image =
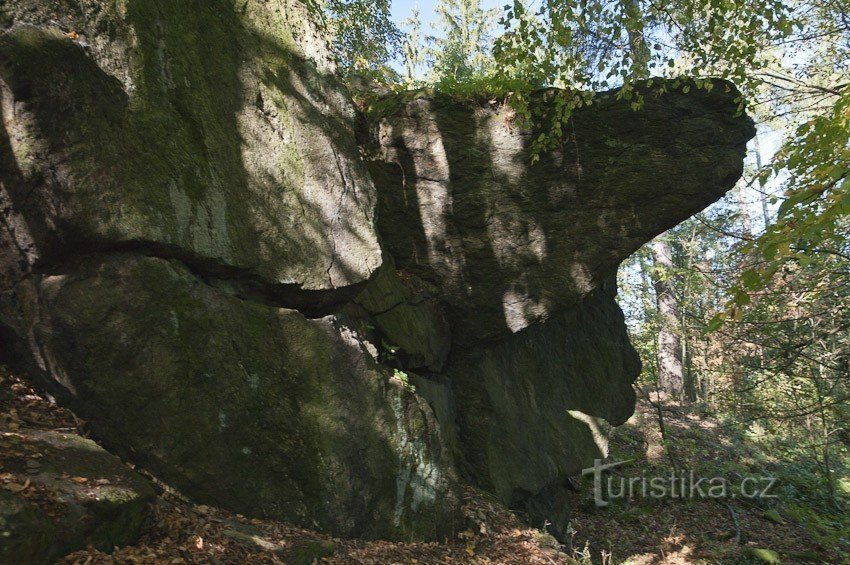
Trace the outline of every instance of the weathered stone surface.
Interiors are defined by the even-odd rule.
[[[636,396],[631,385],[640,372],[640,360],[629,341],[622,314],[614,298],[614,284],[612,280],[571,308],[486,348],[477,349],[457,358],[447,373],[455,391],[462,458],[480,485],[496,495],[506,504],[521,511],[538,527],[548,524],[549,531],[565,542],[570,510],[564,504],[568,478],[608,455],[607,427],[624,423],[633,413]]]
[[[365,288],[345,310],[353,315],[366,319],[373,325],[378,334],[375,340],[380,343],[385,352],[397,356],[405,369],[426,368],[436,372],[442,369],[450,349],[451,339],[450,330],[439,299],[439,289],[416,277],[396,270],[389,256],[383,266]]]
[[[353,133],[354,108],[344,88],[332,75],[334,66],[305,6],[298,0],[275,2],[190,1],[106,2],[102,0],[20,1],[2,4],[0,18],[10,29],[0,34],[0,85],[4,131],[0,134],[3,185],[0,200],[12,228],[13,243],[25,250],[23,268],[62,257],[70,247],[102,249],[142,247],[221,271],[236,270],[285,291],[345,288],[366,280],[382,263],[373,224],[375,189],[359,156]],[[328,300],[330,295],[312,295],[310,301]]]
[[[538,133],[518,126],[509,108],[458,101],[423,91],[372,99],[368,112],[376,158],[370,165],[378,190],[378,229],[400,272],[437,286],[453,341],[441,384],[420,388],[442,417],[445,438],[459,438],[458,458],[476,482],[539,524],[549,523],[554,534],[563,536],[568,514],[562,504],[568,478],[607,453],[603,427],[623,423],[633,412],[635,397],[631,384],[640,372],[640,362],[628,339],[622,313],[615,301],[614,277],[618,264],[642,244],[718,199],[740,178],[746,141],[754,134],[751,120],[736,114],[734,87],[718,80],[711,91],[646,91],[644,108],[635,112],[627,101],[603,94],[569,120],[560,150],[540,155],[540,162],[532,167],[530,145]],[[534,104],[548,105],[553,92],[543,92]]]
[[[439,94],[397,95],[374,102],[371,118],[379,158],[371,167],[379,192],[379,230],[398,267],[440,287],[448,308],[455,343],[471,344],[515,333],[572,306],[614,274],[618,265],[642,244],[718,199],[740,178],[746,141],[754,134],[751,120],[736,116],[732,100],[737,94],[726,82],[717,82],[711,91],[648,93],[642,110],[632,111],[629,102],[601,94],[591,107],[576,112],[568,125],[562,150],[541,155],[539,163],[531,167],[530,141],[536,133],[519,127],[508,107],[461,103]],[[537,104],[546,104],[546,94],[541,94]]]
[[[5,484],[6,490],[0,490],[0,563],[52,563],[62,555],[91,545],[105,552],[134,543],[139,537],[151,503],[155,497],[153,489],[146,481],[92,441],[71,433],[23,429],[0,436],[0,461],[3,471],[28,480],[30,496],[11,487],[24,486],[15,482]]]
[[[595,292],[573,308],[489,347],[467,353],[452,364],[448,374],[455,390],[464,457],[471,463],[480,484],[507,502],[518,502],[560,479],[577,474],[594,459],[608,455],[601,419],[618,426],[632,415],[636,396],[630,383],[640,372],[640,360],[629,342],[622,314],[613,298],[612,286]]]
[[[604,94],[569,120],[562,147],[530,166],[530,142],[538,132],[520,127],[507,107],[460,102],[426,92],[384,96],[367,114],[373,137],[364,149],[374,155],[367,169],[355,140],[355,108],[336,79],[323,42],[300,0],[188,1],[23,0],[0,5],[0,255],[0,357],[41,377],[43,385],[90,422],[95,435],[116,452],[151,471],[193,498],[254,516],[279,518],[349,536],[435,540],[452,531],[458,503],[454,463],[479,484],[558,534],[567,514],[562,503],[566,480],[606,450],[598,430],[630,416],[639,361],[630,347],[612,283],[618,264],[643,243],[719,198],[739,178],[751,122],[735,115],[734,88],[717,81],[712,90],[647,92],[642,111]],[[552,92],[544,92],[533,103],[550,105]],[[40,519],[18,504],[11,512]]]
[[[74,393],[69,406],[91,422],[92,432],[117,453],[132,459],[196,500],[252,515],[285,520],[347,536],[436,539],[451,532],[458,507],[457,486],[450,455],[441,442],[439,427],[428,405],[375,363],[357,334],[336,316],[310,320],[298,312],[243,300],[206,284],[177,261],[123,254],[98,256],[82,262],[72,273],[27,279],[19,284],[18,301],[34,313],[20,333],[31,335],[47,371]]]

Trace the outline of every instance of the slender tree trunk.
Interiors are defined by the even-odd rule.
[[[743,237],[748,239],[752,237],[752,223],[745,192],[744,191],[744,186],[739,182],[735,189],[738,203],[739,212],[739,216],[741,220]]]
[[[697,224],[694,222],[686,249],[684,267],[684,275],[681,286],[681,295],[679,304],[680,316],[680,323],[679,328],[682,347],[681,352],[684,368],[685,399],[694,403],[699,395],[699,389],[693,369],[693,362],[691,346],[692,337],[688,329],[686,315],[686,311],[689,305],[695,276],[701,276],[693,271],[696,260],[693,252],[698,249],[696,245],[697,235]]]
[[[659,319],[659,330],[657,352],[659,389],[681,400],[685,400],[685,382],[682,340],[679,331],[680,305],[668,282],[673,270],[672,250],[663,235],[655,239],[651,245],[654,267],[652,271],[653,284],[655,289]],[[638,0],[620,0],[620,6],[626,19],[634,24],[628,30],[630,51],[632,62],[632,79],[643,79],[648,77],[649,49],[645,42],[643,15]]]
[[[632,68],[632,78],[637,80],[649,78],[649,70],[648,66],[650,57],[650,53],[644,35],[644,27],[645,23],[639,0],[620,0],[620,7],[626,20],[634,24],[628,28],[629,44],[629,51],[631,56]]]
[[[767,227],[770,223],[770,215],[769,213],[767,196],[763,190],[760,190],[760,197],[764,224],[764,228],[767,229]],[[762,167],[762,162],[758,134],[754,138],[754,149],[756,160],[757,171],[760,171]]]
[[[642,249],[637,252],[640,266],[641,296],[641,302],[644,314],[644,318],[647,323],[652,319],[655,309],[651,299],[651,291],[652,287],[650,269],[648,262],[648,257],[644,250]]]
[[[682,355],[682,341],[679,333],[680,307],[679,302],[673,291],[670,281],[674,266],[671,246],[665,238],[666,234],[661,235],[652,242],[651,246],[654,268],[652,272],[653,284],[656,295],[659,323],[657,354],[659,389],[680,400],[685,400],[685,379]]]

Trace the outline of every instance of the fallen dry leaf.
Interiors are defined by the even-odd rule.
[[[9,491],[14,493],[18,493],[22,492],[28,488],[31,484],[28,478],[23,485],[16,483],[7,483],[3,485],[3,488]]]

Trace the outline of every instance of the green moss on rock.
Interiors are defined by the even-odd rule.
[[[228,268],[240,268],[268,283],[319,289],[346,287],[366,280],[382,264],[374,224],[374,189],[354,140],[354,108],[344,88],[334,77],[327,49],[314,27],[309,9],[298,0],[288,0],[278,9],[257,0],[235,4],[227,0],[178,2],[139,0],[113,4],[70,0],[47,10],[39,0],[23,0],[5,12],[21,24],[0,35],[0,73],[11,94],[8,100],[27,111],[10,113],[13,118],[7,125],[12,151],[26,182],[9,185],[13,200],[30,199],[19,211],[34,226],[39,256],[61,253],[68,244],[109,246],[146,244],[169,248],[171,254]],[[52,23],[57,15],[80,36],[74,42]],[[28,145],[41,148],[34,159]]]
[[[56,537],[57,527],[37,506],[4,490],[0,490],[0,562],[7,563],[49,563],[58,556],[55,550],[51,546]]]
[[[46,279],[44,289],[53,330],[41,336],[57,362],[54,370],[68,376],[76,392],[73,408],[92,423],[92,431],[117,452],[133,459],[199,502],[214,504],[248,515],[286,520],[342,535],[404,539],[436,539],[452,531],[458,500],[451,458],[442,443],[439,429],[429,406],[410,391],[391,382],[368,353],[360,337],[341,318],[308,319],[298,312],[245,301],[208,286],[176,261],[118,255],[86,262],[56,288]]]
[[[17,472],[29,471],[28,478],[39,490],[40,505],[33,504],[22,495],[0,491],[0,563],[51,563],[65,554],[90,546],[106,552],[135,543],[150,512],[150,506],[156,495],[146,481],[92,441],[72,433],[23,429],[18,432],[20,439],[16,449],[0,452],[0,463],[5,469]],[[35,469],[27,468],[24,453],[39,453],[38,465]]]

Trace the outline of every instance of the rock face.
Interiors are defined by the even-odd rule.
[[[642,111],[604,95],[572,118],[563,147],[530,166],[529,143],[536,133],[519,127],[508,108],[455,101],[423,92],[377,99],[367,113],[368,135],[357,129],[355,108],[338,81],[309,11],[297,0],[106,2],[102,0],[23,1],[0,6],[0,91],[4,121],[0,141],[0,359],[28,370],[49,391],[90,422],[95,436],[116,453],[148,469],[195,500],[258,516],[282,519],[342,535],[402,539],[440,539],[458,528],[460,474],[537,520],[564,525],[564,482],[605,451],[604,425],[624,422],[634,409],[633,381],[640,369],[615,300],[615,268],[638,246],[719,198],[738,179],[752,124],[735,113],[733,88],[719,81],[711,91],[648,93]],[[551,104],[546,92],[534,103]]]
[[[0,492],[0,560],[4,563],[52,563],[65,554],[91,545],[103,551],[136,543],[148,514],[148,506],[155,498],[153,488],[142,478],[96,444],[75,434],[41,430],[23,429],[0,436],[0,461],[5,475],[21,479],[25,477],[29,484],[24,490],[19,482],[6,482]]]
[[[110,249],[144,247],[213,269],[234,270],[285,291],[344,288],[367,279],[382,263],[374,228],[375,189],[357,152],[352,133],[354,110],[345,90],[330,76],[334,69],[303,5],[296,0],[277,2],[110,2],[86,0],[60,2],[61,8],[40,0],[4,3],[2,17],[16,25],[4,34],[0,46],[4,122],[8,124],[3,139],[4,201],[13,203],[17,216],[15,239],[30,264],[62,256],[68,246]]]
[[[453,532],[459,497],[453,467],[429,405],[373,359],[374,351],[332,311],[355,296],[383,263],[374,223],[376,194],[354,136],[355,110],[347,92],[333,76],[334,68],[306,7],[298,1],[198,2],[70,0],[58,3],[26,0],[1,6],[0,85],[4,121],[0,141],[0,237],[2,354],[59,385],[51,391],[91,422],[95,435],[115,452],[150,469],[194,498],[253,515],[279,518],[349,536],[435,539]]]
[[[607,452],[603,423],[621,424],[632,414],[635,398],[631,384],[640,372],[640,362],[628,339],[623,317],[614,299],[616,267],[642,244],[721,197],[741,175],[745,145],[754,133],[750,120],[736,115],[731,100],[738,94],[730,84],[718,80],[711,89],[686,94],[667,83],[653,90],[644,87],[645,101],[640,112],[609,94],[598,94],[593,105],[575,113],[564,133],[562,147],[531,166],[530,142],[539,133],[518,126],[510,108],[458,102],[448,97],[421,92],[374,100],[368,110],[375,158],[370,167],[379,191],[378,228],[398,270],[412,288],[430,287],[427,297],[439,297],[453,342],[442,376],[453,393],[453,430],[444,431],[444,437],[458,436],[462,465],[479,484],[541,523],[550,522],[556,532],[566,524],[558,501],[566,480]],[[415,333],[382,326],[386,339],[403,346]],[[552,105],[552,92],[540,93],[535,104]],[[420,357],[412,354],[406,361],[416,369]]]
[[[588,461],[605,453],[607,448],[602,420],[616,425],[625,422],[633,413],[635,398],[631,383],[640,371],[640,361],[628,340],[622,315],[614,300],[613,281],[544,324],[538,324],[509,338],[453,359],[449,374],[457,396],[459,423],[464,439],[464,454],[482,485],[497,494],[506,503],[519,504],[552,483],[580,473]]]

